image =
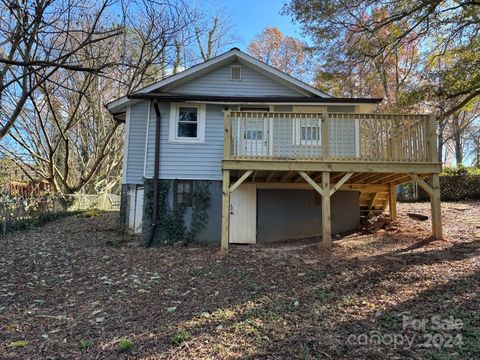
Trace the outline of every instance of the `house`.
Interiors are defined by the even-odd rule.
[[[230,243],[264,243],[310,237],[322,237],[321,246],[331,247],[331,235],[358,227],[362,215],[382,212],[389,202],[391,218],[396,219],[396,185],[415,180],[431,195],[432,211],[432,230],[435,237],[442,238],[438,174],[441,166],[436,160],[435,119],[427,115],[374,114],[375,107],[382,99],[333,97],[261,62],[234,48],[223,54],[107,104],[107,108],[116,120],[125,122],[126,130],[122,187],[121,222],[132,231],[143,234],[148,244],[186,240],[218,242],[225,251]]]
[[[22,197],[39,196],[47,192],[51,191],[51,186],[47,181],[41,180],[38,174],[31,169],[20,167],[13,159],[6,157],[0,158],[0,193],[3,195],[7,195],[13,197],[21,196]]]

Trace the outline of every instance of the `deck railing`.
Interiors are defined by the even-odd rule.
[[[351,113],[295,113],[261,112],[227,112],[225,114],[225,159],[249,160],[254,159],[330,161],[341,160],[391,162],[434,162],[436,152],[435,119],[428,115],[357,114]]]

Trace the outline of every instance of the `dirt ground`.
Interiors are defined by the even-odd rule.
[[[29,232],[19,232],[0,239],[0,359],[191,359],[195,358],[230,359],[480,359],[480,202],[443,203],[445,242],[430,239],[430,222],[413,220],[406,216],[407,210],[429,215],[429,204],[399,204],[399,228],[371,234],[352,234],[336,240],[332,250],[320,250],[311,242],[260,247],[234,246],[228,255],[221,254],[216,246],[201,245],[175,246],[147,249],[136,246],[133,238],[125,238],[117,232],[118,213],[107,213],[92,218],[68,217]]]

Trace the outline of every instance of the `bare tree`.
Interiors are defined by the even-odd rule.
[[[94,44],[105,44],[110,39],[120,34],[122,29],[118,26],[111,26],[105,27],[103,21],[104,15],[113,2],[108,0],[99,3],[86,1],[72,0],[54,0],[8,1],[3,0],[0,4],[0,99],[1,103],[0,122],[0,140],[7,134],[17,119],[29,98],[39,87],[45,85],[59,69],[67,69],[71,71],[94,73],[100,73],[109,63],[96,64],[92,67],[85,65],[85,58],[77,55],[87,46]]]
[[[189,57],[190,65],[199,61],[206,61],[216,56],[228,46],[237,40],[232,31],[233,27],[230,20],[231,15],[227,9],[209,4],[209,6],[213,6],[213,15],[205,13],[205,7],[206,3],[203,3],[204,8],[197,8],[195,11],[196,22],[193,30],[196,46],[197,48],[192,47]]]
[[[466,159],[472,155],[475,157],[475,150],[477,146],[476,141],[475,134],[478,127],[478,122],[480,118],[480,103],[477,102],[471,106],[450,116],[451,118],[448,124],[448,128],[444,138],[445,142],[449,142],[453,145],[451,147],[457,164],[463,164]],[[469,151],[468,147],[469,145],[473,146]]]
[[[471,125],[467,131],[466,138],[467,143],[469,144],[468,149],[469,149],[468,154],[472,161],[473,166],[480,168],[480,122],[477,121]]]
[[[206,61],[216,56],[223,48],[229,44],[232,38],[230,31],[231,28],[226,18],[221,18],[220,15],[215,15],[211,21],[213,22],[209,25],[206,20],[203,29],[198,25],[195,29],[195,37],[202,60]]]
[[[70,193],[81,191],[93,192],[112,189],[120,180],[123,140],[123,127],[108,114],[103,104],[119,95],[133,91],[166,75],[176,63],[177,49],[184,45],[180,41],[186,38],[184,34],[189,32],[190,21],[188,17],[188,10],[183,3],[177,1],[174,5],[154,3],[130,2],[129,9],[134,12],[124,12],[123,25],[125,31],[122,36],[111,37],[107,43],[92,43],[84,46],[71,57],[71,61],[80,61],[85,68],[102,69],[102,73],[95,71],[84,71],[63,67],[59,68],[31,92],[9,134],[4,142],[0,143],[0,153],[11,158],[25,170],[32,169],[43,179],[48,181],[57,192]]]

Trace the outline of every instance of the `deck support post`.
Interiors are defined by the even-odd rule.
[[[431,212],[432,234],[436,239],[441,240],[443,239],[443,235],[441,215],[441,207],[440,186],[439,173],[435,173],[430,176],[432,180],[430,185],[422,179],[416,174],[410,174],[410,177],[428,193],[430,197],[431,208]]]
[[[331,195],[330,190],[330,172],[322,172],[322,188],[323,192],[322,201],[322,237],[321,248],[331,248],[332,244],[331,235],[331,212],[330,199]]]
[[[230,206],[230,170],[223,170],[223,176],[222,199],[222,219],[221,242],[221,250],[226,252],[228,249],[229,240]]]
[[[312,186],[322,197],[322,239],[320,247],[325,248],[329,248],[332,246],[331,235],[331,213],[330,200],[331,196],[330,177],[330,172],[322,172],[322,181],[320,186],[306,173],[302,171],[299,171],[299,175],[304,178],[306,182]]]
[[[390,218],[393,222],[397,220],[397,201],[396,186],[394,183],[390,183],[389,186],[389,208]]]
[[[442,222],[441,215],[441,206],[440,187],[439,174],[435,173],[436,174],[432,174],[432,183],[431,181],[432,194],[430,197],[431,207],[432,229],[432,233],[434,237],[438,240],[442,240],[443,238]]]

